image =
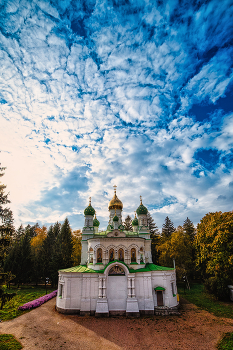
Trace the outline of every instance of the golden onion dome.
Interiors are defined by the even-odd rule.
[[[109,210],[114,209],[121,209],[122,211],[123,207],[123,204],[119,199],[116,194],[116,186],[112,186],[114,187],[114,195],[110,202],[109,203],[109,207],[108,205]]]

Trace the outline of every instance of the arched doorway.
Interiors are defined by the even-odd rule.
[[[126,311],[127,289],[127,278],[125,268],[120,264],[114,264],[113,266],[111,265],[107,273],[107,286],[106,284],[107,289],[106,291],[108,302],[109,311],[111,314],[111,310],[113,314],[121,314],[125,312]]]

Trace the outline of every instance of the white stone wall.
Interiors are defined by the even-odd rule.
[[[115,209],[111,209],[110,211],[109,209],[109,224],[113,225],[113,218],[115,215]],[[118,226],[122,224],[122,210],[120,209],[116,209],[116,214],[119,219],[118,224]]]
[[[114,237],[114,238],[107,237],[105,238],[97,238],[89,239],[88,242],[87,255],[90,254],[91,249],[93,249],[93,265],[87,265],[96,270],[100,269],[99,265],[95,266],[97,262],[97,252],[98,248],[102,248],[102,260],[104,267],[109,261],[109,252],[112,247],[114,250],[115,256],[114,260],[118,260],[118,253],[119,249],[123,249],[124,253],[124,262],[132,268],[141,268],[144,266],[140,262],[140,254],[143,254],[144,263],[148,263],[152,262],[151,258],[150,241],[139,237],[131,238]],[[131,261],[131,248],[135,248],[136,252],[136,261],[139,265],[130,265]],[[84,248],[83,246],[82,251],[83,253]],[[82,253],[82,258],[84,255]]]
[[[92,312],[96,311],[97,300],[106,300],[110,311],[119,311],[124,309],[129,300],[137,303],[139,311],[152,312],[157,305],[157,297],[154,288],[159,286],[164,288],[163,295],[164,306],[169,307],[177,306],[177,301],[176,278],[174,270],[130,273],[124,264],[121,265],[125,272],[125,276],[108,276],[108,272],[113,265],[107,267],[104,274],[92,273],[73,273],[59,272],[59,282],[56,306],[60,309],[68,312],[71,311]],[[171,283],[174,283],[174,288],[175,294],[173,297]],[[60,297],[60,290],[62,284],[63,290],[62,297]]]

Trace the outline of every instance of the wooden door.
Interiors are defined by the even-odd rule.
[[[161,291],[157,291],[157,306],[163,306],[163,292]]]

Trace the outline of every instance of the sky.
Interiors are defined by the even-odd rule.
[[[0,164],[7,168],[1,180],[7,187],[16,226],[39,223],[49,225],[68,217],[73,230],[84,226],[84,211],[91,197],[102,230],[106,227],[108,220],[108,204],[113,196],[113,185],[117,185],[117,195],[123,203],[123,218],[134,213],[140,203],[139,195],[160,229],[167,215],[177,228],[188,217],[196,225],[207,212],[232,210],[233,192],[233,0],[192,1],[160,0],[78,0],[0,0]]]

